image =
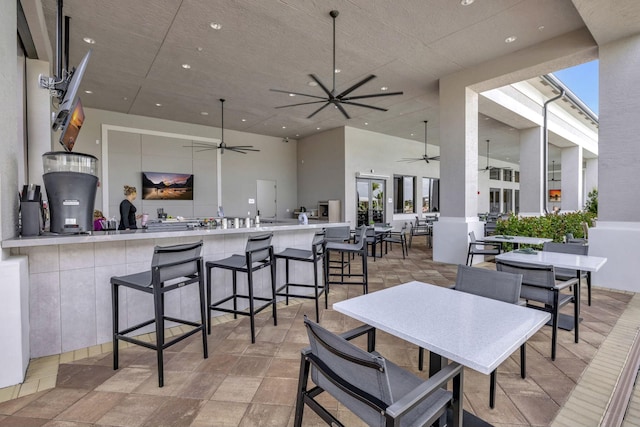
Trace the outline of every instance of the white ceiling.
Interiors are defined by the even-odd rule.
[[[225,98],[225,128],[280,137],[299,138],[332,128],[345,125],[419,141],[424,141],[423,119],[429,120],[429,143],[438,145],[438,79],[443,76],[536,44],[585,26],[574,2],[590,11],[600,0],[477,0],[467,7],[458,0],[64,0],[64,13],[70,17],[70,64],[77,64],[90,46],[94,50],[80,90],[93,90],[91,95],[81,92],[84,106],[204,125],[220,127],[220,98]],[[345,106],[352,118],[347,121],[335,108],[326,108],[311,119],[306,118],[318,105],[274,109],[279,106],[313,99],[273,92],[269,88],[321,95],[321,88],[308,86],[312,72],[330,87],[332,76],[332,24],[329,12],[332,8],[340,11],[336,26],[336,65],[341,71],[336,78],[336,88],[339,92],[372,73],[378,77],[356,90],[353,95],[378,93],[383,85],[391,91],[405,91],[403,96],[374,98],[366,102],[390,110],[382,112],[351,106]],[[509,129],[519,124],[480,119],[479,140],[509,141]],[[50,39],[55,44],[56,0],[42,0]],[[593,19],[599,28],[605,28],[606,18]],[[629,7],[638,10],[636,0],[622,0]],[[505,44],[506,37],[517,35],[515,43]],[[86,36],[96,40],[91,46],[82,41]],[[211,22],[221,24],[222,30],[211,29]],[[637,28],[638,24],[629,23],[624,29]],[[188,64],[192,67],[186,71],[181,64]],[[486,149],[479,143],[481,154]]]

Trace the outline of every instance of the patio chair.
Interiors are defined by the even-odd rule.
[[[459,265],[454,289],[458,291],[481,296],[513,304],[520,304],[520,299],[522,275]],[[492,409],[495,405],[496,381],[497,377],[497,369],[490,374],[490,393],[489,404]],[[526,379],[526,343],[523,343],[520,348],[520,357],[521,377]],[[419,348],[419,370],[423,370],[424,348]]]
[[[426,246],[430,247],[431,238],[432,232],[432,226],[429,222],[425,220],[421,220],[417,215],[415,222],[411,227],[409,237],[409,247],[411,247],[413,238],[415,236],[426,236]]]
[[[339,336],[304,317],[311,346],[302,350],[295,414],[294,427],[302,426],[304,406],[306,405],[320,416],[329,425],[340,426],[344,425],[322,405],[324,399],[315,398],[325,391],[370,426],[418,426],[429,425],[446,416],[447,410],[451,407],[453,423],[448,425],[459,426],[462,422],[462,401],[463,371],[462,366],[452,362],[426,381],[394,364],[375,352],[371,353],[357,347],[347,340],[353,337],[348,335]],[[453,391],[446,390],[446,384],[453,380]],[[314,386],[308,389],[309,373]],[[361,327],[354,335],[360,335],[364,333]],[[367,326],[365,330],[374,330]]]
[[[385,255],[388,249],[388,245],[391,244],[391,248],[393,249],[393,243],[400,244],[402,250],[403,258],[405,260],[407,253],[408,255],[407,238],[406,239],[408,225],[406,221],[400,231],[392,231],[383,236],[382,240],[385,244]]]
[[[466,265],[471,266],[472,264],[474,254],[475,255],[500,255],[502,248],[502,242],[485,242],[481,240],[476,240],[475,234],[472,230],[469,234],[470,241],[468,249]]]
[[[551,357],[555,361],[556,353],[557,333],[560,308],[571,302],[574,302],[574,327],[575,341],[577,344],[579,337],[579,302],[576,298],[578,288],[574,289],[574,294],[562,294],[562,290],[571,286],[579,286],[579,281],[577,277],[561,282],[555,282],[556,273],[553,265],[540,265],[527,263],[497,260],[496,267],[498,271],[504,271],[523,275],[520,297],[527,301],[527,306],[551,313],[552,338]],[[529,305],[529,300],[544,304],[543,306],[537,305]]]
[[[579,286],[581,286],[581,279],[585,278],[587,283],[588,305],[591,306],[591,272],[580,271],[564,268],[555,268],[556,280],[565,281],[577,277],[579,280]],[[575,243],[567,244],[551,242],[543,243],[543,251],[563,253],[579,255],[588,255],[588,246],[586,245]]]

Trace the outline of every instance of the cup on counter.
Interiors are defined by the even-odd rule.
[[[240,228],[240,219],[236,217],[235,219],[234,217],[234,228]]]
[[[223,229],[227,229],[228,225],[228,223],[227,218],[222,218],[221,221],[221,225]]]
[[[149,216],[147,213],[143,213],[141,219],[141,226],[144,227],[146,226]]]

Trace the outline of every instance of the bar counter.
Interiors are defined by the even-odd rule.
[[[244,228],[198,228],[181,231],[153,231],[143,230],[95,232],[90,235],[58,235],[15,238],[2,241],[2,247],[10,249],[11,256],[28,256],[29,340],[31,358],[57,354],[112,341],[111,294],[110,277],[141,272],[149,269],[155,245],[163,246],[203,240],[202,255],[205,261],[221,259],[234,254],[243,254],[248,235],[273,232],[272,244],[276,253],[288,247],[310,249],[313,235],[323,228],[350,224],[321,222],[303,225],[292,222],[262,224],[258,227]],[[132,325],[153,316],[152,298],[146,294],[124,290],[121,295],[120,326]],[[167,313],[188,319],[199,320],[197,286],[188,286],[167,297]],[[218,269],[213,269],[213,300],[227,294],[231,284],[231,273]],[[293,280],[303,283],[313,283],[313,270],[305,263],[292,263]],[[268,295],[270,291],[267,268],[256,275],[254,290],[256,295]],[[277,285],[284,282],[284,265],[277,265]],[[246,287],[246,275],[239,274],[239,288]]]

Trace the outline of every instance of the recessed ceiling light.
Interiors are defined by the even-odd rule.
[[[365,122],[364,125],[366,126],[370,123],[367,122]]]
[[[317,82],[313,81],[309,81],[307,84],[312,87],[318,86]]]
[[[319,130],[322,128],[318,127],[315,129]]]
[[[506,160],[510,160],[510,158],[508,157],[506,157]]]
[[[208,116],[209,113],[205,111],[202,111],[200,114],[203,116]]]
[[[191,67],[191,65],[186,63],[184,63],[183,65],[182,63],[182,68],[185,69],[190,69]]]
[[[546,26],[542,25],[538,27],[538,30],[541,31],[545,29],[545,27]]]
[[[87,94],[92,94],[93,92],[94,91],[88,90],[83,91]]]
[[[487,121],[485,120],[490,120],[490,118],[489,117],[485,117],[484,120]]]
[[[293,93],[289,93],[290,98],[291,97],[295,97],[296,95]]]
[[[340,73],[341,71],[341,69],[337,68],[335,69],[335,73]]]
[[[414,133],[411,133],[410,136],[414,136]]]
[[[220,30],[222,27],[222,25],[218,23],[212,22],[209,24],[212,29],[216,30]]]
[[[202,52],[203,50],[203,48],[202,47],[198,47],[195,49],[199,52]]]
[[[460,3],[461,5],[466,6],[470,5],[470,4],[474,3],[475,0],[461,0]]]
[[[296,137],[299,137],[299,134],[296,134]]]
[[[95,44],[95,40],[89,37],[84,37],[83,40],[84,41],[89,44]]]
[[[505,43],[511,43],[517,40],[517,37],[515,36],[510,36],[505,39]]]
[[[123,97],[123,100],[126,100],[124,101],[128,100],[128,97]]]
[[[282,129],[286,129],[286,126],[282,126]]]
[[[161,107],[164,105],[160,103],[155,103],[155,106],[157,107]]]
[[[385,86],[384,86],[379,89],[382,91],[387,91],[389,88]]]

